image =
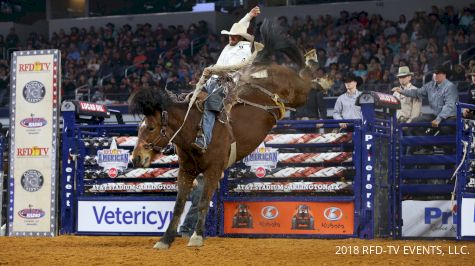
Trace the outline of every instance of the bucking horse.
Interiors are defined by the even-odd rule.
[[[226,168],[234,162],[242,159],[256,149],[287,109],[298,107],[304,104],[312,85],[309,68],[304,57],[292,39],[285,35],[276,20],[265,19],[260,29],[263,47],[256,55],[250,64],[238,70],[239,79],[234,88],[235,96],[229,112],[229,119],[224,123],[216,123],[213,130],[213,137],[205,153],[199,153],[190,146],[196,137],[202,114],[196,106],[183,101],[179,101],[163,88],[143,89],[132,95],[129,101],[129,108],[131,113],[145,116],[139,127],[138,140],[132,154],[134,167],[148,167],[153,157],[171,141],[175,146],[179,164],[179,172],[177,180],[177,194],[173,217],[165,233],[153,248],[168,249],[177,235],[177,228],[194,180],[201,172],[204,176],[204,188],[198,205],[199,211],[195,232],[189,240],[188,246],[202,246],[206,219],[210,201]],[[283,53],[293,62],[293,68],[275,63],[272,58],[276,53]]]

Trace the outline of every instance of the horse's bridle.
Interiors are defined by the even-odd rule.
[[[162,111],[161,114],[161,120],[160,135],[153,140],[152,142],[146,143],[142,147],[147,150],[152,150],[158,152],[159,152],[166,146],[162,147],[161,147],[157,145],[162,139],[166,139],[170,140],[170,138],[167,134],[168,120],[168,112],[166,111]],[[144,140],[140,140],[141,142],[145,142]]]

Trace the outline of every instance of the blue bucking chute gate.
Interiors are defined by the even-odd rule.
[[[434,237],[469,239],[475,236],[474,208],[475,204],[475,121],[461,116],[463,109],[475,110],[475,106],[459,104],[456,123],[441,124],[457,128],[456,135],[444,135],[430,128],[430,123],[397,123],[395,112],[400,106],[399,101],[391,95],[366,91],[357,99],[363,115],[363,120],[280,120],[260,146],[251,154],[228,169],[210,205],[206,228],[207,235],[214,236],[334,238],[355,237],[369,239],[376,237],[407,238]],[[178,159],[176,155],[157,155],[149,168],[133,168],[130,156],[137,139],[138,124],[124,124],[120,113],[97,103],[75,102],[63,102],[62,160],[60,172],[59,221],[60,234],[109,235],[161,235],[166,229],[172,216],[177,187]],[[412,126],[429,128],[424,136],[411,136]],[[104,119],[116,115],[118,124],[106,124]],[[418,152],[421,145],[431,148],[431,152]],[[347,123],[346,130],[340,129],[340,123]],[[191,206],[189,201],[184,212]]]

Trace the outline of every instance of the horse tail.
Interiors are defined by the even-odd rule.
[[[260,28],[261,37],[264,47],[264,49],[258,53],[254,61],[255,63],[271,64],[271,56],[279,53],[283,53],[291,60],[299,66],[299,68],[304,67],[304,58],[293,39],[288,36],[288,35],[280,25],[275,17],[274,19],[264,19],[264,20]]]

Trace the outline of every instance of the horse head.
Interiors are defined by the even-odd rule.
[[[136,145],[132,154],[132,162],[135,167],[147,167],[151,164],[151,160],[156,153],[160,153],[166,147],[170,140],[170,135],[168,131],[168,114],[166,110],[161,112],[156,112],[156,115],[150,116],[146,116],[143,120],[139,126],[138,133],[138,140]],[[157,117],[161,117],[161,122],[157,122]]]
[[[166,111],[169,103],[169,98],[167,94],[164,90],[148,89],[142,89],[132,95],[129,102],[129,111],[133,114],[144,115],[144,118],[139,126],[137,143],[132,153],[132,161],[135,167],[148,167],[151,163],[151,161],[155,154],[159,153],[169,143],[171,134],[168,125],[168,112]]]

